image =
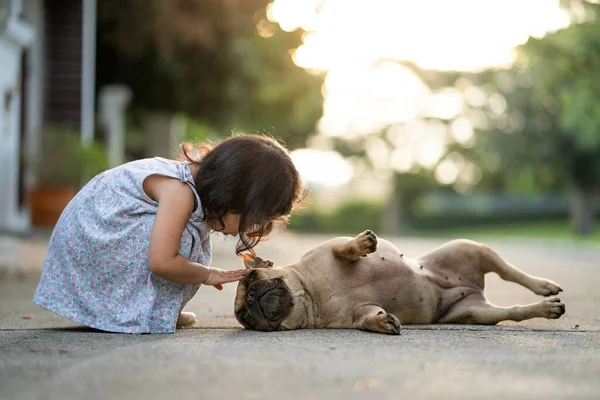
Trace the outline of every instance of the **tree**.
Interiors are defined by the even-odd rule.
[[[226,136],[232,130],[268,132],[286,140],[291,148],[302,146],[314,130],[314,126],[322,111],[321,85],[322,77],[311,75],[294,64],[289,52],[301,43],[302,31],[284,32],[266,19],[265,10],[268,0],[193,1],[189,0],[106,0],[99,3],[98,86],[111,83],[124,83],[131,87],[134,93],[131,109],[134,116],[150,111],[184,113]]]
[[[567,28],[540,39],[531,39],[519,49],[524,66],[531,72],[533,102],[536,112],[545,114],[552,122],[552,129],[548,131],[547,139],[551,140],[549,148],[553,160],[564,172],[565,183],[573,189],[572,218],[578,233],[586,234],[592,232],[600,184],[600,101],[598,97],[600,93],[600,20],[593,19]]]
[[[433,175],[433,171],[414,162],[410,168],[400,172],[393,169],[391,165],[391,154],[395,147],[386,134],[391,127],[388,126],[380,131],[362,135],[352,138],[335,137],[331,139],[332,147],[343,156],[347,158],[360,158],[366,167],[372,171],[382,170],[391,172],[391,184],[393,188],[381,214],[381,221],[378,222],[383,232],[388,234],[409,233],[413,232],[418,226],[417,208],[420,201],[424,196],[439,188]],[[369,147],[375,142],[386,149],[383,154],[369,153]],[[396,128],[402,125],[397,123]]]
[[[513,191],[570,191],[572,196],[572,222],[577,233],[586,234],[592,232],[600,187],[600,89],[600,20],[589,17],[583,21],[539,39],[531,38],[519,48],[517,62],[512,68],[489,70],[478,73],[462,73],[419,70],[414,64],[412,69],[433,88],[457,85],[460,78],[463,86],[468,82],[466,90],[475,88],[484,96],[481,104],[467,104],[466,113],[475,126],[477,140],[475,146],[466,148],[457,143],[449,147],[448,151],[459,151],[464,157],[477,164],[485,174],[479,185],[479,189]],[[493,164],[487,160],[497,160]],[[594,4],[589,8],[595,10]]]

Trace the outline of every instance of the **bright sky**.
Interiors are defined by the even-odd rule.
[[[424,114],[451,117],[461,114],[463,97],[457,90],[433,94],[409,71],[393,62],[376,63],[382,60],[411,60],[424,68],[448,70],[473,70],[510,64],[513,59],[513,47],[526,41],[529,36],[540,36],[568,25],[570,19],[555,0],[275,0],[267,9],[268,18],[288,31],[300,28],[306,31],[303,43],[293,55],[296,64],[307,69],[327,72],[324,88],[324,115],[318,125],[318,132],[326,136],[339,135],[349,136],[372,132],[393,123],[412,121]],[[371,151],[375,157],[388,157],[394,169],[408,169],[414,161],[426,166],[437,163],[445,145],[437,127],[422,127],[416,122],[396,139],[405,143],[390,154],[385,155],[382,147]],[[323,168],[313,161],[297,165],[304,175],[321,176],[325,185],[342,184],[349,178],[346,172],[326,177]],[[469,140],[473,132],[468,121],[460,120],[451,130],[455,138]],[[441,182],[451,181],[448,171],[456,171],[458,167],[449,161],[442,167]],[[475,99],[479,93],[470,93]],[[302,158],[309,159],[304,152]],[[337,174],[332,168],[331,175]]]

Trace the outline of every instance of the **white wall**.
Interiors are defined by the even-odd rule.
[[[29,69],[27,78],[27,107],[25,133],[25,154],[27,159],[34,159],[38,156],[41,145],[41,139],[43,120],[43,59],[44,37],[38,33],[44,32],[43,0],[23,0],[23,9],[24,19],[33,27],[35,34],[35,38],[30,47],[29,54]],[[26,168],[25,174],[26,186],[31,188],[35,183],[35,174],[32,168]]]
[[[21,111],[20,74],[22,46],[30,42],[32,35],[31,26],[17,19],[22,9],[22,2],[18,0],[12,0],[11,27],[10,32],[0,33],[0,230],[22,231],[28,228],[27,214],[26,210],[20,209],[18,202],[20,155],[20,119]],[[40,8],[39,1],[36,6]]]
[[[19,144],[19,126],[20,104],[19,81],[20,48],[10,41],[0,37],[0,94],[0,229],[19,229],[19,210],[17,209],[19,156],[20,149]]]

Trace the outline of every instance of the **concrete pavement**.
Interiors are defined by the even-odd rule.
[[[536,319],[519,323],[510,322],[492,327],[468,326],[405,326],[400,337],[345,330],[323,330],[264,333],[243,330],[232,315],[235,285],[226,285],[223,293],[204,286],[186,309],[197,314],[199,321],[194,328],[180,330],[172,335],[125,335],[104,333],[84,328],[35,306],[31,301],[38,277],[35,271],[43,257],[43,243],[31,242],[24,253],[29,272],[0,280],[0,399],[193,398],[207,399],[254,398],[326,399],[383,398],[432,399],[443,398],[551,398],[600,399],[600,294],[600,249],[559,242],[512,241],[488,242],[504,256],[527,272],[556,280],[565,290],[560,297],[567,305],[567,313],[559,320]],[[282,264],[295,262],[302,253],[329,236],[279,234],[259,247],[258,254]],[[496,275],[487,278],[487,296],[498,305],[526,304],[540,299],[518,285],[501,281]],[[238,268],[241,264],[232,253],[234,241],[224,241],[217,236],[214,242],[214,265],[223,268]],[[393,242],[408,256],[415,256],[440,244],[444,240],[395,238]]]

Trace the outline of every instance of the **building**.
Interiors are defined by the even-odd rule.
[[[27,231],[30,225],[27,201],[27,191],[35,182],[36,176],[28,165],[28,160],[34,159],[40,151],[41,136],[47,124],[67,125],[80,131],[83,144],[93,141],[95,97],[96,7],[96,0],[0,0],[0,231],[21,232]]]

